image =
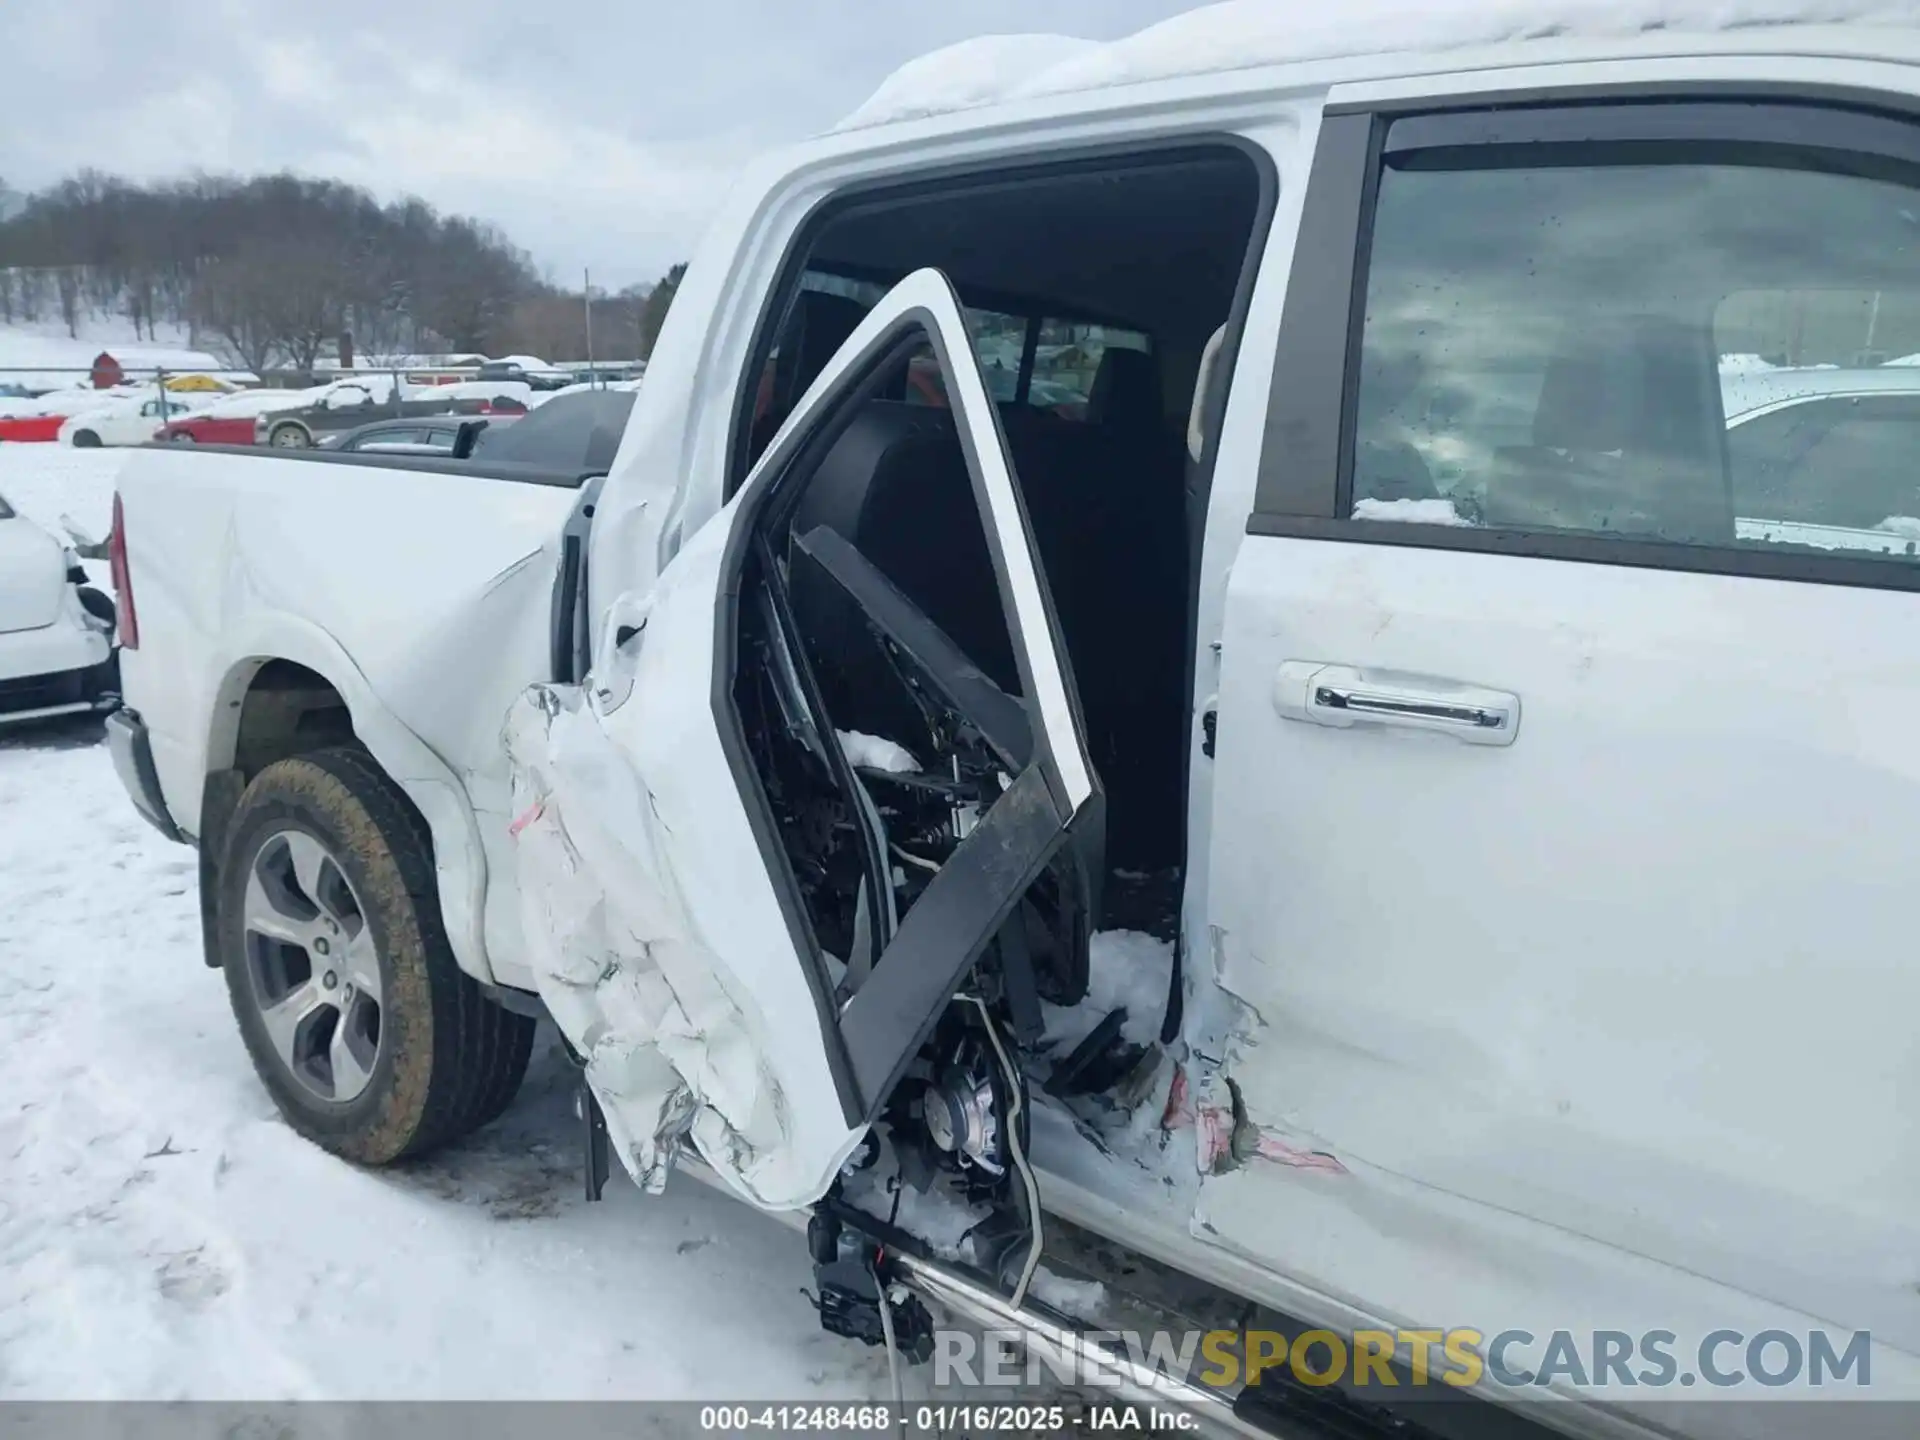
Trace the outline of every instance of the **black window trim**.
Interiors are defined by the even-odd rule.
[[[1698,84],[1593,86],[1343,104],[1326,107],[1312,160],[1289,280],[1247,533],[1906,591],[1920,591],[1920,567],[1855,556],[1624,539],[1569,531],[1500,530],[1352,519],[1350,501],[1359,352],[1376,197],[1385,154],[1487,146],[1490,159],[1503,148],[1538,145],[1751,145],[1754,162],[1813,169],[1822,155],[1893,171],[1920,190],[1920,98],[1832,87],[1706,82]]]

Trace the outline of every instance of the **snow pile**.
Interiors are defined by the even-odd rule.
[[[130,373],[161,367],[171,372],[225,373],[223,362],[210,352],[180,344],[168,344],[132,339],[130,326],[122,320],[108,323],[82,319],[79,339],[68,336],[64,325],[57,323],[0,325],[0,385],[15,384],[38,390],[69,386],[90,369],[96,356],[106,350]]]
[[[781,1224],[685,1179],[657,1199],[614,1185],[597,1206],[581,1199],[571,1068],[543,1030],[528,1083],[507,1116],[454,1148],[393,1171],[367,1173],[311,1146],[286,1127],[255,1076],[235,1027],[222,977],[202,965],[193,851],[164,841],[134,813],[92,728],[49,726],[0,734],[0,852],[0,1158],[0,1400],[601,1400],[874,1399],[889,1394],[883,1354],[825,1335],[801,1291],[811,1277],[803,1245]],[[330,1435],[331,1422],[293,1416],[277,1431]]]
[[[1083,1000],[1071,1008],[1042,1003],[1046,1034],[1061,1055],[1071,1052],[1113,1009],[1124,1008],[1128,1014],[1120,1035],[1131,1044],[1144,1046],[1157,1040],[1169,998],[1172,964],[1172,944],[1138,931],[1105,931],[1091,937],[1088,992]]]
[[[488,401],[508,399],[530,407],[535,393],[526,381],[499,380],[495,381],[465,381],[441,385],[410,388],[408,398],[454,402],[464,400],[477,400]]]
[[[57,537],[63,536],[62,516],[70,517],[91,539],[104,540],[110,528],[112,501],[118,474],[133,451],[107,448],[82,450],[53,446],[0,444],[0,490],[18,512]],[[107,568],[103,563],[93,566],[104,580]]]
[[[109,389],[73,388],[54,391],[30,398],[12,397],[0,398],[0,417],[12,418],[47,416],[68,417],[110,405],[117,401],[134,397],[140,392],[131,387],[114,387]]]
[[[1449,50],[1483,44],[1564,36],[1622,37],[1655,30],[1702,31],[1795,23],[1861,23],[1908,28],[1920,23],[1912,5],[1876,0],[1360,0],[1315,7],[1262,0],[1229,0],[1175,17],[1107,45],[1051,35],[992,36],[969,40],[914,60],[887,78],[871,98],[836,128],[847,130],[929,116],[1003,101],[1271,65],[1381,53]]]
[[[1463,527],[1470,527],[1473,522],[1458,513],[1452,501],[1446,498],[1385,500],[1372,498],[1362,498],[1355,501],[1352,514],[1353,519]]]
[[[1757,354],[1743,353],[1722,354],[1718,361],[1718,369],[1721,374],[1741,374],[1760,373],[1774,370],[1778,368]]]
[[[837,737],[849,764],[893,774],[916,774],[920,768],[916,759],[903,747],[888,739],[858,732],[838,731]]]
[[[276,389],[259,389],[238,392],[218,399],[198,412],[204,417],[229,419],[250,418],[276,409],[293,408],[306,403],[312,392],[307,391]]]
[[[921,1240],[935,1257],[954,1262],[972,1263],[974,1256],[969,1233],[993,1214],[989,1206],[970,1202],[946,1188],[942,1178],[924,1191],[901,1185],[896,1174],[883,1166],[852,1176],[842,1191],[849,1204],[876,1219],[890,1222]]]
[[[1052,34],[982,36],[964,41],[911,60],[888,77],[864,104],[836,128],[844,130],[966,109],[1000,100],[1011,86],[1033,79],[1102,47],[1095,42]]]
[[[1070,1318],[1093,1324],[1099,1324],[1106,1302],[1106,1287],[1099,1281],[1073,1279],[1059,1275],[1043,1265],[1037,1269],[1030,1284],[1029,1293],[1035,1300]]]
[[[1920,540],[1920,517],[1902,516],[1892,516],[1880,522],[1876,529],[1914,540]]]

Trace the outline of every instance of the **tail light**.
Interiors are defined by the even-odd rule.
[[[108,555],[112,582],[116,596],[116,617],[117,637],[122,649],[137,650],[139,643],[138,621],[134,601],[126,541],[122,499],[116,491],[113,501],[111,525],[108,543]]]

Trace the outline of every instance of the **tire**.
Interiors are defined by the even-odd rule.
[[[229,823],[214,883],[218,950],[235,1016],[256,1071],[290,1125],[309,1140],[348,1159],[375,1167],[430,1152],[501,1114],[520,1087],[531,1053],[536,1022],[493,1004],[457,965],[440,917],[429,831],[402,791],[360,749],[342,747],[317,751],[267,765],[247,786]]]
[[[192,434],[180,431],[172,431],[168,436],[169,442],[177,444],[190,444],[197,443],[195,438]]]
[[[75,433],[72,440],[73,448],[99,448],[103,445],[100,437],[93,431],[83,429]]]
[[[311,448],[312,438],[304,427],[293,421],[274,426],[269,433],[268,440],[269,445],[281,448]]]

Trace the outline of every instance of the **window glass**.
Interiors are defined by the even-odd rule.
[[[1741,538],[1912,556],[1920,536],[1920,396],[1893,397],[1868,394],[1795,401],[1734,423],[1729,432],[1729,454],[1737,526]],[[1879,536],[1870,542],[1861,531]]]
[[[1012,403],[1017,397],[1020,366],[1028,322],[1026,318],[964,305],[962,309],[989,396],[997,403]],[[924,348],[910,361],[906,394],[907,402],[945,407],[948,403],[942,374],[930,348]]]
[[[1911,552],[1897,523],[1914,513],[1920,415],[1920,209],[1912,188],[1880,179],[1745,164],[1687,163],[1458,169],[1427,151],[1382,175],[1367,288],[1353,448],[1353,516],[1373,520],[1559,531],[1721,545],[1840,549],[1904,557]]]
[[[1027,400],[1030,405],[1074,419],[1090,419],[1090,403],[1102,362],[1109,350],[1128,350],[1150,353],[1150,343],[1143,333],[1113,327],[1049,319],[1042,322],[1035,354],[1034,372]]]
[[[418,428],[382,428],[350,443],[349,448],[353,450],[363,450],[379,446],[401,444],[421,444],[426,442],[425,432]]]

